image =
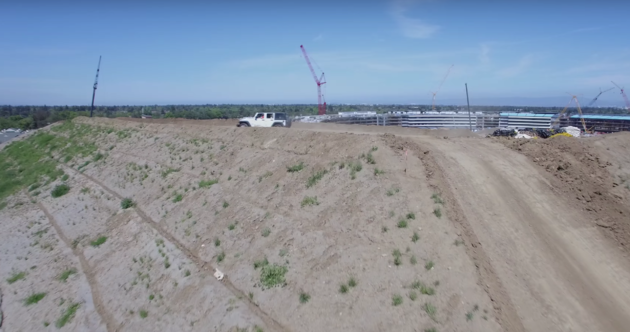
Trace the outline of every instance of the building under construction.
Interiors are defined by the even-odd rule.
[[[586,115],[571,115],[568,120],[571,126],[582,128],[581,116],[583,117],[586,128],[589,131],[608,133],[623,131],[630,131],[630,115],[611,115],[590,114]]]

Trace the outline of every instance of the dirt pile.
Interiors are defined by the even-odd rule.
[[[620,133],[599,137],[578,139],[570,137],[556,137],[549,139],[497,139],[508,147],[527,156],[536,164],[545,169],[553,188],[557,195],[575,200],[575,208],[590,216],[594,224],[604,229],[605,234],[615,239],[625,252],[630,254],[630,211],[627,206],[630,189],[626,170],[630,169],[630,162],[626,156],[630,155],[630,146],[626,143],[630,137],[630,133]]]

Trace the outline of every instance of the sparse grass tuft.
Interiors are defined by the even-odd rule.
[[[80,305],[79,303],[72,303],[66,310],[63,314],[56,322],[55,327],[60,328],[66,325],[74,316]]]
[[[225,209],[225,208],[229,207],[229,203],[225,201],[224,201],[222,205],[223,208]]]
[[[106,242],[107,238],[106,236],[102,236],[93,241],[91,241],[90,245],[94,247],[98,247],[104,243]]]
[[[389,189],[386,193],[387,196],[392,196],[400,191],[400,189],[398,188],[391,188],[393,189]]]
[[[199,182],[198,187],[201,188],[208,188],[215,184],[219,182],[218,179],[214,179],[212,180],[203,180]]]
[[[412,237],[412,242],[414,242],[414,243],[418,241],[419,240],[419,236],[417,232],[414,231]]]
[[[435,204],[442,204],[444,203],[442,199],[438,193],[433,193],[431,197],[433,200]]]
[[[145,318],[148,316],[148,312],[145,310],[140,310],[139,313],[140,317],[144,319]]]
[[[347,293],[349,289],[349,287],[345,284],[341,284],[339,288],[339,292],[343,294]]]
[[[224,260],[225,256],[225,252],[223,251],[217,255],[217,262],[222,262]]]
[[[7,280],[8,284],[12,284],[17,281],[25,278],[27,273],[22,271],[22,272],[13,271],[11,275]]]
[[[183,196],[182,194],[178,194],[172,199],[173,203],[175,203],[179,202],[183,200]]]
[[[269,263],[266,257],[262,260],[256,261],[254,263],[254,268],[256,269],[260,267],[263,267],[269,265]]]
[[[402,296],[398,295],[394,295],[392,298],[392,305],[395,306],[401,305],[403,302],[403,300]]]
[[[271,231],[269,228],[264,228],[262,231],[262,236],[264,237],[268,237],[270,235]]]
[[[466,320],[468,321],[472,321],[473,317],[473,312],[470,311],[466,313]]]
[[[388,231],[388,228],[386,226],[382,226],[381,231],[382,229],[383,234],[384,233]]]
[[[70,275],[77,273],[77,270],[73,268],[70,268],[61,273],[58,279],[63,282],[66,282]]]
[[[378,168],[375,168],[374,171],[374,175],[376,176],[380,175],[385,174],[385,171]]]
[[[424,332],[437,332],[437,329],[435,328],[427,328],[429,329],[425,329]]]
[[[57,198],[62,196],[68,193],[70,189],[70,187],[66,184],[62,184],[55,186],[53,190],[51,191],[51,195],[53,198]]]
[[[311,197],[309,196],[305,196],[301,203],[301,207],[303,207],[313,205],[319,205],[319,203],[316,196]]]
[[[133,207],[135,204],[131,198],[125,198],[121,201],[121,205],[122,209],[125,209]]]
[[[31,295],[24,300],[25,307],[26,306],[37,303],[41,300],[46,296],[46,293],[44,292],[40,293],[36,293]]]
[[[427,286],[423,284],[422,283],[420,287],[420,291],[423,295],[427,295],[431,296],[435,294],[435,290],[431,287]]]
[[[408,224],[406,220],[405,219],[401,219],[397,224],[397,227],[400,228],[406,228]]]
[[[406,218],[411,220],[415,220],[415,213],[411,212],[407,214],[406,217]]]
[[[314,174],[308,179],[306,187],[309,188],[313,186],[319,182],[323,177],[324,175],[328,173],[328,171],[326,170],[321,170],[323,171],[318,171],[318,172]]]
[[[413,265],[417,264],[417,257],[416,259],[415,255],[412,255],[410,259],[410,263]]]
[[[230,230],[234,230],[236,226],[234,223],[230,223],[232,224],[228,225],[228,229]],[[216,242],[215,243],[216,245]]]
[[[394,258],[394,263],[397,267],[398,266],[402,265],[402,255],[400,251],[401,250],[395,249],[392,254],[392,255]]]
[[[436,217],[441,218],[442,214],[441,210],[438,206],[438,208],[435,208],[433,212],[434,213]]]
[[[464,241],[457,239],[454,241],[454,245],[457,246],[464,244]]]
[[[304,304],[308,302],[310,299],[310,295],[308,293],[302,292],[301,291],[299,298],[300,303]]]
[[[216,247],[220,246],[221,242],[219,238],[215,238],[214,241],[214,243]]]
[[[287,171],[291,173],[296,172],[298,172],[302,170],[305,166],[303,162],[300,162],[299,164],[288,167],[287,166]]]
[[[432,318],[434,318],[437,311],[436,307],[431,304],[432,303],[427,302],[424,306],[424,311]]]
[[[285,275],[288,271],[288,268],[286,266],[282,266],[275,264],[271,265],[266,265],[262,267],[261,272],[261,284],[265,287],[270,288],[279,285],[285,284]]]
[[[358,283],[357,282],[355,278],[353,277],[351,277],[348,282],[348,286],[352,288],[357,286]]]
[[[408,295],[411,300],[414,301],[417,299],[417,294],[416,292],[412,290],[412,291],[409,292],[409,295]]]
[[[434,262],[432,261],[428,261],[425,265],[425,269],[427,270],[431,270],[434,266]]]
[[[184,271],[186,272],[184,273],[185,277],[187,277],[191,275],[190,269],[189,271],[188,269]]]
[[[374,164],[376,163],[374,158],[371,152],[369,152],[366,157],[366,162],[369,164]]]
[[[282,249],[280,249],[279,254],[280,257],[283,257],[287,255],[288,254],[288,250],[284,248]]]
[[[168,168],[168,169],[162,172],[161,174],[162,178],[166,178],[169,174],[176,172],[179,172],[180,170],[179,168],[175,169],[171,168]]]

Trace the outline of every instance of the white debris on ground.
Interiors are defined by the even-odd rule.
[[[579,128],[571,126],[567,126],[569,127],[564,127],[560,128],[563,129],[569,134],[574,137],[579,137],[581,133],[581,131]]]
[[[532,137],[532,136],[525,134],[520,134],[520,133],[516,135],[515,138],[520,138],[531,139]]]

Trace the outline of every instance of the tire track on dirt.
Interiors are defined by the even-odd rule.
[[[50,223],[54,228],[58,235],[66,245],[67,247],[71,249],[74,255],[79,259],[82,271],[86,275],[92,296],[93,303],[97,312],[105,323],[107,331],[117,331],[116,326],[119,326],[113,317],[106,309],[99,291],[95,277],[82,251],[73,247],[71,242],[64,234],[55,219],[41,202],[36,203],[42,212],[44,212]]]
[[[172,243],[202,270],[213,273],[217,270],[211,263],[204,261],[173,236],[173,235],[163,228],[151,218],[145,214],[141,207],[137,206],[133,208],[143,221],[159,233],[163,237]],[[290,331],[265,312],[257,305],[249,299],[249,296],[235,286],[226,276],[220,283],[226,287],[233,295],[245,302],[250,310],[254,313],[273,331]],[[66,166],[74,172],[84,177],[99,186],[112,195],[122,200],[124,198],[115,191],[106,186],[98,180],[89,175],[79,172]]]
[[[441,195],[447,203],[443,205],[445,213],[459,230],[464,241],[467,254],[475,265],[478,277],[478,283],[488,295],[493,304],[496,319],[504,331],[515,332],[526,332],[525,328],[512,301],[492,265],[478,238],[455,197],[451,186],[445,177],[444,172],[429,149],[421,148],[417,143],[407,139],[403,139],[386,133],[382,138],[385,144],[389,145],[392,150],[402,153],[405,148],[411,150],[422,163],[427,173],[426,178],[429,185],[433,190]]]

